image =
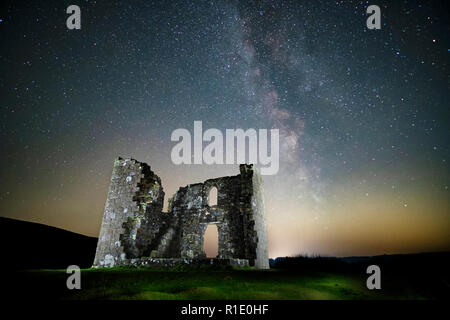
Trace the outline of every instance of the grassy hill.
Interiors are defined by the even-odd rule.
[[[331,300],[426,299],[449,299],[448,276],[440,275],[429,276],[422,274],[417,275],[405,274],[382,274],[382,290],[368,290],[366,286],[367,275],[364,270],[347,272],[343,271],[332,272],[310,271],[276,270],[261,271],[261,270],[222,268],[189,268],[162,269],[148,268],[140,269],[122,268],[81,270],[81,290],[67,290],[66,285],[67,275],[64,270],[46,270],[24,271],[17,274],[9,295],[18,299],[42,299],[121,300],[125,299],[154,300],[204,299],[211,300],[262,300],[266,299],[273,300]]]

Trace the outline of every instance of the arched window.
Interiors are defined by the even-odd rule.
[[[210,191],[208,197],[208,205],[211,206],[216,206],[217,204],[218,195],[218,191],[216,187],[212,187]]]
[[[207,226],[204,236],[204,242],[203,249],[205,253],[207,258],[216,258],[218,254],[218,229],[216,225],[215,224],[211,224]]]

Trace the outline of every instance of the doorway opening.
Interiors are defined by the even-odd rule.
[[[203,249],[205,253],[207,258],[216,258],[218,254],[218,229],[216,225],[215,224],[211,224],[207,226],[204,236],[204,240]]]

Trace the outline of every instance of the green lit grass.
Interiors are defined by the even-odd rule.
[[[266,271],[223,268],[219,270],[208,268],[149,269],[114,268],[112,269],[84,269],[81,273],[82,290],[68,290],[65,285],[68,274],[63,270],[40,270],[23,272],[22,277],[35,288],[46,288],[38,292],[46,298],[69,299],[136,299],[140,300],[153,299],[175,300],[182,299],[198,299],[219,300],[236,299],[261,300],[268,299],[272,300],[285,299],[294,300],[298,299],[313,300],[396,299],[419,299],[424,297],[413,290],[389,290],[371,291],[366,288],[366,275],[350,273],[296,272],[270,270]],[[27,294],[34,294],[31,290]]]

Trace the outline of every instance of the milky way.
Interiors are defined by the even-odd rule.
[[[47,1],[39,3],[8,1],[0,12],[0,32],[2,36],[0,52],[1,131],[2,153],[1,162],[0,215],[44,223],[94,236],[98,235],[114,157],[123,156],[147,162],[162,179],[167,199],[181,186],[214,177],[238,174],[237,165],[175,165],[170,162],[171,134],[177,127],[192,130],[194,121],[202,120],[204,128],[280,129],[280,172],[275,176],[264,176],[270,256],[315,253],[333,255],[350,255],[450,249],[448,103],[449,99],[449,36],[448,3],[435,1],[311,1],[135,1],[131,3],[112,1]],[[65,9],[71,4],[80,5],[82,15],[82,30],[67,30]],[[366,9],[369,4],[379,4],[382,14],[382,30],[368,30]]]

